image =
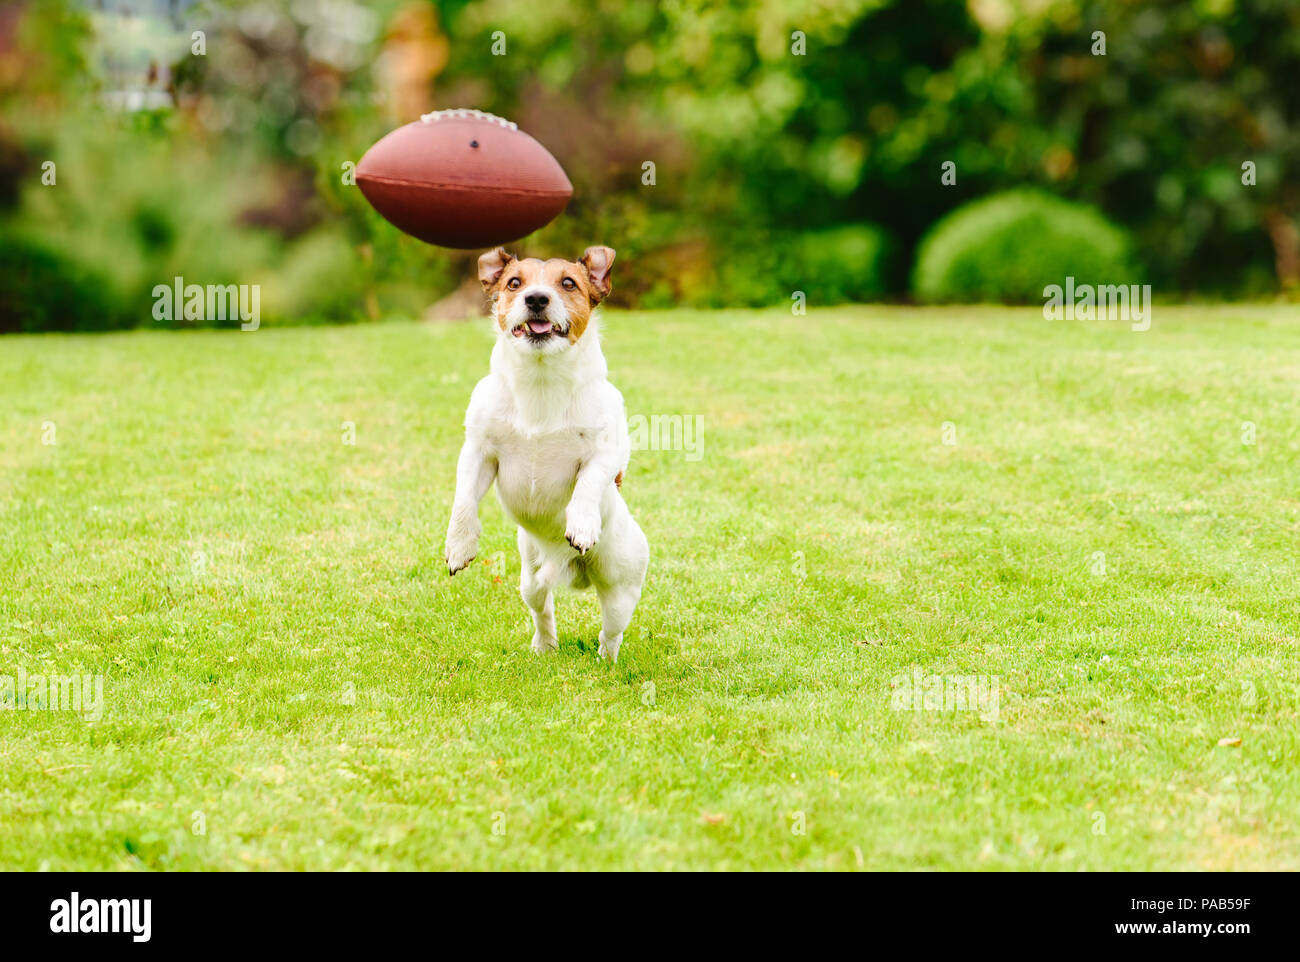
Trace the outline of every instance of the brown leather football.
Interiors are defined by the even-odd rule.
[[[519,239],[553,220],[566,206],[573,188],[563,169],[546,148],[509,121],[480,111],[459,109],[434,112],[389,133],[367,151],[356,168],[356,182],[371,206],[395,227],[430,244],[459,249],[488,248]]]

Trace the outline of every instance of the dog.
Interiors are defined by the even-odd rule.
[[[496,333],[489,373],[473,389],[465,419],[465,441],[458,458],[455,496],[447,533],[445,558],[451,576],[466,567],[477,555],[480,532],[478,505],[495,480],[499,501],[516,526],[521,565],[520,593],[534,619],[533,653],[558,651],[553,592],[557,586],[595,587],[602,611],[598,655],[615,663],[624,634],[640,598],[649,559],[648,543],[619,491],[631,454],[623,397],[607,378],[607,365],[598,340],[597,307],[611,292],[610,273],[616,251],[606,246],[592,246],[577,260],[516,258],[500,247],[478,258],[479,280],[490,298]]]

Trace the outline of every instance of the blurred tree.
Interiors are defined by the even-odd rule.
[[[979,31],[962,0],[823,0],[819,2],[632,0],[592,7],[572,0],[547,5],[547,17],[534,16],[531,0],[450,1],[439,4],[456,38],[443,89],[517,119],[560,156],[576,186],[568,222],[590,225],[586,235],[609,234],[630,238],[647,286],[678,285],[683,276],[716,283],[717,275],[683,272],[684,261],[719,260],[725,247],[770,245],[778,234],[874,221],[886,225],[909,248],[937,216],[972,195],[1032,168],[1033,137],[1020,138],[1007,116],[1030,114],[1032,95],[1014,76],[978,56]],[[966,167],[956,191],[940,189],[940,163],[956,158]],[[892,287],[906,286],[906,260],[896,257]]]
[[[1037,116],[1051,130],[1055,146],[1044,157],[1044,173],[1055,189],[1097,203],[1115,219],[1134,228],[1157,285],[1169,289],[1259,293],[1300,283],[1300,42],[1300,5],[1291,0],[1156,0],[1140,3],[1088,1],[1056,3],[1040,18],[1018,21],[1008,29],[1020,41],[1018,63],[1034,94]],[[1104,32],[1105,54],[1093,53],[1095,31]]]

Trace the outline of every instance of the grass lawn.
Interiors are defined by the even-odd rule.
[[[512,530],[489,495],[480,560],[451,580],[440,560],[464,408],[491,346],[485,323],[0,339],[0,675],[103,675],[103,717],[51,710],[0,710],[0,867],[67,869],[693,868],[1300,869],[1300,311],[1289,307],[1156,308],[1151,331],[1134,334],[1125,323],[1044,322],[1040,310],[855,308],[816,311],[609,313],[605,349],[631,414],[701,415],[703,452],[638,450],[622,490],[652,545],[646,590],[614,668],[597,660],[598,605],[590,593],[558,594],[559,655],[532,656]],[[975,677],[997,686],[996,710],[896,710],[897,679]]]

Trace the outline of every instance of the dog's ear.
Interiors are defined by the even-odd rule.
[[[591,284],[593,293],[592,298],[594,302],[598,302],[611,293],[610,273],[615,257],[615,250],[606,246],[593,246],[586,249],[579,262],[586,268]]]
[[[485,290],[489,290],[495,285],[510,262],[514,260],[514,256],[499,247],[480,256],[478,260],[478,275],[481,283]]]

